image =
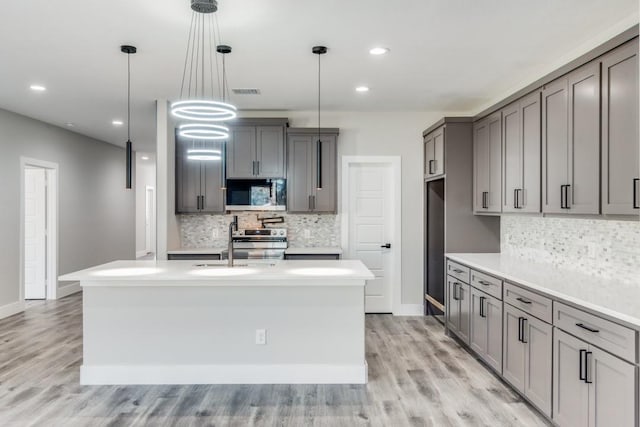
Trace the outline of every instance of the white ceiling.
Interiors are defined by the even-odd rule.
[[[323,109],[351,111],[446,111],[473,112],[500,94],[587,41],[625,20],[637,20],[638,0],[315,0],[219,0],[219,19],[223,41],[234,48],[227,63],[229,85],[233,88],[260,88],[260,96],[236,96],[231,99],[240,109],[315,110],[317,57],[310,52],[312,46],[322,43],[331,49],[323,59]],[[114,118],[126,119],[126,56],[119,51],[120,44],[135,44],[140,52],[132,57],[133,112],[131,132],[136,150],[153,151],[155,130],[154,99],[175,99],[179,93],[190,15],[189,0],[3,0],[0,9],[0,107],[64,127],[67,122],[75,123],[74,131],[120,145],[126,140],[126,126],[117,129],[110,124]],[[379,45],[389,47],[392,52],[382,57],[369,56],[368,48]],[[28,89],[31,83],[41,83],[49,89],[37,95]],[[353,89],[362,83],[371,87],[370,93],[358,94]]]

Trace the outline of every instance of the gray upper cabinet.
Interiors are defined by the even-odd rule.
[[[540,184],[541,138],[541,113],[540,92],[536,91],[505,108],[502,112],[503,134],[503,176],[502,212],[522,212],[533,213],[540,212],[541,197]]]
[[[600,62],[592,62],[549,84],[543,90],[542,157],[543,179],[543,213],[600,214]]]
[[[440,176],[444,174],[444,157],[445,131],[445,126],[441,126],[441,127],[432,132],[424,137],[424,165],[425,169],[424,174],[425,179]]]
[[[501,112],[497,112],[474,124],[474,198],[473,202],[474,213],[479,214],[485,213],[492,214],[500,213],[502,205],[502,123]]]
[[[194,160],[188,158],[188,150],[194,147],[192,141],[185,141],[177,140],[176,147],[176,214],[203,213],[220,213],[224,211],[224,190],[222,190],[222,162],[218,160]],[[222,142],[212,142],[207,144],[207,148],[222,151]]]
[[[270,119],[256,119],[253,124],[249,118],[230,126],[230,136],[227,148],[227,178],[235,179],[272,178],[284,178],[286,174],[285,169],[285,141],[284,136],[285,128],[284,119],[275,119],[274,124],[268,124]],[[267,123],[262,125],[259,123]]]
[[[602,57],[602,210],[604,214],[638,215],[640,206],[639,142],[638,79],[638,40],[636,39]]]
[[[296,213],[302,212],[333,213],[337,212],[337,143],[338,129],[322,129],[320,139],[318,141],[317,129],[290,128],[287,135],[287,210]]]

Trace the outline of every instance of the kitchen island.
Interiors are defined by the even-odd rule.
[[[79,281],[83,291],[83,364],[81,368],[81,384],[175,384],[340,383],[363,384],[368,380],[365,357],[364,292],[365,281],[373,278],[372,274],[359,260],[251,262],[241,261],[233,269],[218,261],[118,261],[61,276],[60,281]]]

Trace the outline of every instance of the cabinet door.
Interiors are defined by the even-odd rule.
[[[222,190],[222,163],[220,159],[215,161],[201,161],[200,175],[201,203],[201,211],[205,213],[219,213],[223,212],[225,207],[224,196],[224,190]],[[221,142],[215,142],[209,144],[213,149],[222,153],[223,151]]]
[[[428,178],[433,176],[435,172],[434,168],[435,156],[435,149],[434,147],[433,132],[425,137],[424,142],[424,177]]]
[[[444,127],[442,127],[433,132],[433,145],[434,155],[433,160],[434,160],[432,168],[433,172],[432,176],[436,176],[444,174],[444,155],[445,133],[446,131]]]
[[[540,92],[537,92],[522,99],[520,103],[521,136],[522,168],[522,184],[520,193],[518,195],[518,201],[519,211],[523,212],[534,213],[540,212],[541,206],[541,119],[541,111]]]
[[[524,312],[504,303],[504,323],[503,346],[503,378],[519,391],[524,393],[525,385],[525,344],[521,342],[521,324],[520,319],[525,316]]]
[[[469,341],[471,349],[483,358],[485,358],[487,351],[487,317],[485,317],[484,311],[486,307],[486,301],[488,298],[485,294],[472,287],[470,289],[470,324]]]
[[[200,200],[201,190],[200,185],[201,181],[200,177],[201,173],[200,161],[196,160],[189,160],[187,157],[187,150],[191,147],[189,143],[178,140],[176,144],[176,188],[175,192],[176,208],[176,213],[181,214],[196,213],[200,212]]]
[[[470,320],[471,318],[471,293],[470,291],[471,287],[469,285],[462,283],[459,287],[460,320],[459,323],[459,336],[464,343],[469,343]]]
[[[287,167],[287,208],[289,212],[311,212],[312,181],[312,170],[311,166],[313,157],[312,150],[313,145],[311,136],[307,135],[289,135],[287,145],[288,166]]]
[[[450,276],[447,276],[447,290],[446,313],[447,325],[450,331],[458,335],[460,331],[460,288],[462,284]]]
[[[598,427],[612,426],[621,427],[634,427],[635,423],[635,408],[637,397],[635,384],[636,378],[636,368],[632,365],[590,345],[587,365],[588,377],[591,382],[589,393],[589,427]]]
[[[488,211],[488,206],[486,203],[486,196],[489,191],[489,136],[488,121],[485,119],[474,124],[473,147],[474,169],[474,180],[473,184],[474,192],[474,196],[473,205],[475,213],[482,213]]]
[[[502,112],[503,122],[503,192],[502,199],[503,201],[502,212],[518,212],[517,198],[520,197],[520,193],[522,188],[522,175],[523,159],[521,135],[520,104],[517,102],[505,108]]]
[[[604,214],[638,215],[640,203],[639,163],[638,104],[638,38],[609,53],[602,60],[602,192],[602,209]]]
[[[488,122],[489,155],[488,160],[488,177],[489,191],[487,203],[489,212],[496,213],[500,213],[502,206],[502,128],[501,111],[489,117]]]
[[[569,335],[554,327],[554,345],[553,376],[554,380],[553,391],[553,420],[560,426],[587,426],[589,417],[589,385],[581,378],[581,370],[584,359],[584,353],[589,347],[586,343]]]
[[[561,198],[561,187],[569,183],[568,172],[569,152],[568,137],[568,90],[566,78],[561,78],[544,87],[542,94],[542,195],[542,209],[544,213],[563,213]]]
[[[524,339],[527,341],[525,349],[525,375],[524,394],[546,415],[551,416],[552,396],[552,373],[553,347],[552,326],[532,316],[526,316],[526,322],[524,322]]]
[[[502,374],[502,336],[503,332],[502,319],[502,301],[490,296],[487,296],[483,311],[487,321],[487,348],[484,360],[498,372]]]
[[[256,137],[255,126],[237,126],[230,129],[230,137],[227,146],[227,178],[254,178],[256,171],[255,163]]]
[[[569,132],[569,188],[566,202],[569,208],[564,210],[570,213],[583,214],[600,214],[600,68],[600,64],[596,62],[582,67],[568,75],[569,93],[569,117],[570,121]]]
[[[313,153],[312,168],[314,176],[314,182],[315,188],[313,194],[314,195],[313,206],[314,212],[331,213],[337,213],[337,137],[332,135],[322,135],[320,148],[317,141],[313,145]],[[318,189],[317,184],[318,177],[322,180],[322,187]],[[317,171],[318,164],[321,168],[321,173],[319,177]],[[321,156],[321,162],[316,161],[319,153]]]
[[[285,151],[284,128],[280,126],[260,126],[256,128],[256,149],[255,153],[256,167],[256,176],[263,178],[285,178]]]

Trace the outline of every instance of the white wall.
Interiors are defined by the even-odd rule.
[[[351,155],[378,155],[401,156],[402,163],[402,304],[422,304],[423,275],[423,160],[422,131],[445,115],[456,115],[440,112],[322,112],[322,127],[336,127],[340,129],[338,148],[338,156]],[[243,117],[289,117],[291,127],[317,127],[317,112],[311,111],[306,112],[274,111],[262,112],[252,111],[242,113]]]
[[[0,109],[0,180],[2,187],[0,199],[0,311],[5,306],[19,302],[20,288],[20,157],[23,156],[59,164],[59,212],[58,244],[59,275],[116,259],[133,259],[135,250],[134,231],[134,191],[125,189],[125,151],[121,148],[23,116]]]
[[[136,158],[135,199],[136,245],[136,255],[140,256],[146,249],[146,187],[149,186],[156,188],[156,173],[155,160],[151,155],[142,153],[136,153]],[[141,158],[144,154],[149,160],[144,160]]]

